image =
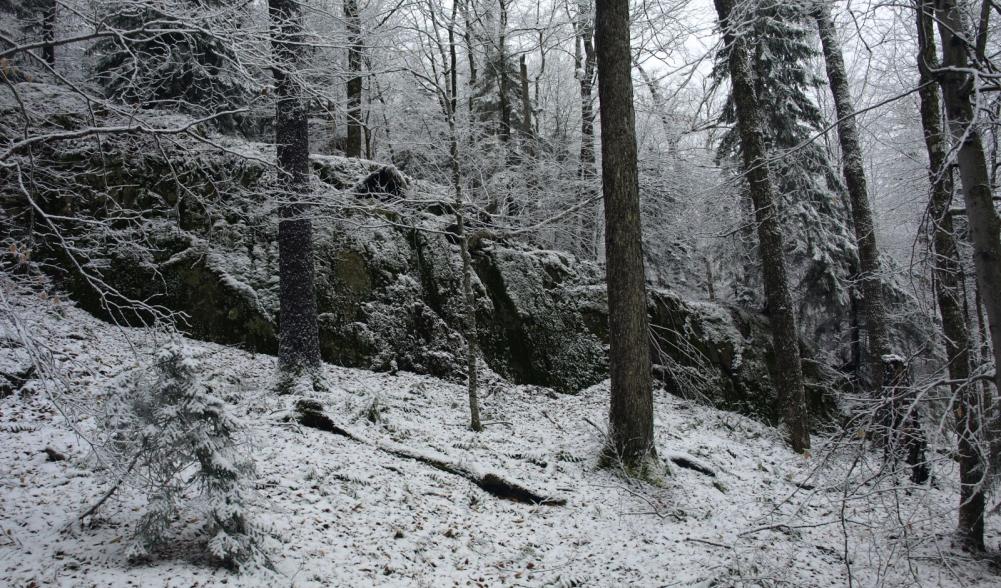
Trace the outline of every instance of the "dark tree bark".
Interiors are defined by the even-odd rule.
[[[894,461],[902,455],[912,472],[911,478],[914,483],[921,484],[928,482],[931,476],[930,464],[927,458],[928,443],[921,422],[923,412],[918,405],[917,393],[911,383],[908,366],[900,356],[888,355],[880,359],[885,363],[882,371],[885,379],[882,385],[887,397],[888,420],[885,424],[888,431],[887,442],[885,449],[888,458]]]
[[[531,101],[527,65],[525,55],[521,55],[519,61],[519,69],[521,90],[522,112],[522,134],[525,141],[526,150],[530,155],[533,151],[534,133],[533,134]]]
[[[608,457],[619,459],[628,467],[641,466],[644,460],[655,458],[653,427],[652,385],[645,276],[642,249],[631,59],[628,0],[596,0],[595,36],[602,137],[602,181],[605,204],[607,288],[608,292],[611,389],[608,445],[605,450]]]
[[[590,0],[578,0],[577,17],[575,22],[576,34],[575,49],[576,67],[578,75],[581,109],[581,138],[578,177],[581,184],[581,199],[589,199],[595,196],[590,188],[597,177],[595,149],[594,122],[595,118],[593,88],[595,76],[594,24]],[[597,253],[595,240],[597,220],[597,204],[583,207],[581,214],[578,254],[587,259],[597,259]]]
[[[858,248],[861,284],[864,301],[865,323],[869,344],[869,376],[870,390],[876,392],[882,384],[882,356],[890,353],[887,329],[886,311],[882,290],[879,255],[872,212],[869,200],[862,153],[846,70],[829,6],[826,2],[817,2],[815,10],[815,16],[822,45],[829,84],[834,100],[838,122],[838,133],[842,151],[843,173],[848,190],[856,243]]]
[[[462,268],[463,316],[462,333],[466,341],[467,392],[470,415],[470,428],[479,433],[483,428],[480,419],[478,396],[478,364],[479,342],[477,329],[475,296],[472,285],[473,270],[469,246],[469,236],[466,232],[458,135],[455,118],[457,110],[458,65],[455,34],[457,19],[458,3],[454,3],[447,27],[448,48],[446,57],[444,48],[438,45],[443,67],[444,91],[440,103],[448,124],[449,134],[449,156],[452,186],[454,193],[453,205],[456,222],[456,235],[459,242]]]
[[[49,66],[55,66],[55,46],[52,44],[55,39],[55,32],[57,4],[55,0],[43,0],[44,10],[41,24],[42,40],[47,43],[42,49],[42,57]]]
[[[474,91],[477,81],[477,70],[473,39],[474,39],[473,22],[470,18],[469,5],[472,0],[456,0],[460,10],[463,15],[464,23],[463,36],[465,45],[469,71],[468,82],[469,94],[468,105],[468,109],[471,115],[474,108]]]
[[[995,366],[995,384],[1001,391],[1001,289],[1001,220],[993,204],[990,177],[980,133],[975,124],[976,81],[971,74],[970,52],[974,51],[966,15],[954,0],[938,0],[936,7],[939,33],[942,40],[943,68],[939,76],[948,120],[957,150],[957,159],[974,252],[975,271],[983,303],[987,314],[989,331],[993,346]]]
[[[309,189],[309,162],[307,112],[299,82],[293,77],[302,57],[303,47],[301,10],[296,0],[269,0],[272,48],[276,63],[272,70],[275,80],[277,101],[275,122],[278,166],[280,171],[279,187],[282,191],[278,240],[279,248],[280,314],[279,365],[284,372],[295,372],[320,366],[314,278],[312,231],[311,219],[304,215],[304,205],[298,198]]]
[[[362,63],[362,43],[360,18],[357,0],[344,0],[343,8],[348,37],[348,68],[349,76],[346,87],[347,101],[347,140],[345,150],[345,156],[358,158],[362,157],[363,139],[362,94],[363,90]]]
[[[920,111],[929,162],[929,179],[931,186],[928,216],[932,226],[932,242],[935,255],[934,270],[936,299],[942,319],[944,344],[946,351],[953,399],[960,459],[960,500],[958,530],[963,542],[971,548],[984,549],[984,520],[985,498],[983,482],[986,461],[976,441],[980,422],[979,388],[972,383],[962,384],[971,374],[971,340],[968,318],[964,305],[966,299],[965,282],[951,215],[948,211],[953,195],[952,173],[948,166],[949,146],[942,119],[939,90],[933,72],[938,68],[933,23],[933,6],[926,0],[918,0],[917,20]]]
[[[734,104],[736,109],[742,157],[757,224],[758,240],[763,272],[764,287],[776,361],[775,383],[793,449],[800,453],[810,448],[800,352],[794,307],[789,290],[784,255],[783,237],[775,208],[776,200],[767,165],[768,155],[763,132],[761,109],[754,91],[746,44],[736,33],[729,19],[733,6],[733,0],[715,0],[725,46],[729,53],[727,58]]]
[[[509,96],[509,79],[507,68],[507,48],[506,44],[508,17],[508,0],[498,0],[500,13],[498,44],[498,57],[494,65],[498,70],[498,74],[500,121],[500,131],[501,139],[506,142],[510,140],[511,132],[511,106]]]
[[[463,211],[462,184],[459,163],[458,140],[455,132],[454,112],[449,121],[450,139],[450,161],[455,199],[454,203],[457,232],[459,242],[462,265],[462,280],[464,307],[463,330],[467,345],[466,355],[467,371],[467,392],[470,415],[470,428],[477,433],[483,429],[480,418],[478,398],[478,373],[477,368],[479,347],[475,309],[475,297],[472,285],[473,270],[469,248],[469,241],[465,226],[465,215]]]

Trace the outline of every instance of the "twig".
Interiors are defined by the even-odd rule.
[[[108,500],[121,485],[134,468],[138,461],[141,454],[138,450],[124,473],[120,476],[113,486],[102,496],[100,500],[93,505],[80,515],[73,521],[64,527],[65,530],[71,527],[73,523],[79,522],[92,515]]]
[[[692,537],[686,537],[685,540],[695,542],[702,543],[713,546],[726,549],[732,549],[732,546],[723,544],[716,542],[710,540]]]

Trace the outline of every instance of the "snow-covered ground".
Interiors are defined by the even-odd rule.
[[[101,497],[108,481],[96,468],[88,440],[101,399],[118,376],[154,347],[147,334],[99,322],[70,305],[6,292],[0,360],[6,367],[27,361],[9,318],[12,309],[18,326],[48,346],[61,363],[73,389],[63,393],[36,380],[0,401],[0,585],[7,586],[728,586],[837,586],[854,585],[998,586],[1001,580],[988,561],[975,561],[951,547],[955,473],[937,463],[938,488],[922,490],[840,485],[847,457],[830,457],[817,437],[812,458],[789,452],[776,431],[747,418],[656,393],[657,447],[663,458],[682,457],[712,469],[715,477],[676,465],[661,487],[634,481],[595,466],[602,433],[586,421],[601,425],[606,421],[607,383],[572,397],[541,389],[488,382],[482,400],[486,431],[477,435],[466,428],[465,387],[413,374],[390,375],[326,366],[329,391],[314,394],[327,414],[365,443],[285,421],[297,397],[273,394],[274,358],[211,344],[189,341],[217,392],[233,402],[249,428],[248,451],[257,463],[255,506],[258,521],[275,535],[268,547],[276,569],[240,576],[206,565],[197,542],[181,543],[153,563],[131,566],[124,557],[133,522],[141,515],[142,496],[117,492],[88,526],[66,527]],[[564,506],[529,505],[497,498],[465,479],[376,448],[392,444],[497,473],[544,494],[567,499]],[[988,544],[996,548],[1000,537],[994,520],[989,521]],[[46,447],[68,456],[51,462]],[[875,455],[863,459],[854,471],[862,472]],[[62,395],[57,407],[49,397]]]

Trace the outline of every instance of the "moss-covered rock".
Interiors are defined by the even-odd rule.
[[[70,176],[76,199],[41,194],[38,200],[58,213],[107,220],[111,233],[86,232],[86,226],[69,223],[63,228],[88,255],[84,272],[54,242],[42,250],[54,273],[83,307],[99,315],[125,322],[149,321],[150,313],[122,311],[135,299],[179,314],[178,326],[195,337],[272,353],[276,351],[279,314],[275,205],[267,193],[273,173],[265,163],[271,147],[234,141],[226,153],[189,140],[150,144],[151,138],[110,136],[102,145],[84,140],[35,153],[51,170],[76,173],[51,176],[53,185]],[[404,178],[395,169],[380,175],[378,163],[324,156],[312,159],[318,180],[313,193],[325,212],[314,220],[316,281],[322,358],[332,363],[378,370],[406,370],[455,379],[464,378],[463,304],[459,248],[450,230],[449,206],[435,206],[446,190]],[[472,249],[478,337],[483,360],[493,371],[515,383],[541,385],[570,394],[601,381],[607,374],[607,297],[599,267],[563,252],[533,250],[520,244],[483,238]],[[709,303],[688,301],[666,290],[651,291],[652,355],[657,377],[676,395],[706,398],[718,405],[771,420],[777,415],[769,374],[771,352],[764,318]],[[393,179],[394,190],[421,190],[419,207],[393,205],[391,192],[374,199],[358,186],[384,176]],[[9,218],[17,217],[18,194],[0,188],[0,210]],[[118,293],[113,301],[99,295],[95,279]],[[143,212],[125,221],[115,216],[116,207]]]

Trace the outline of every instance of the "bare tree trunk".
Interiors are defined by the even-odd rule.
[[[501,139],[506,142],[511,138],[511,108],[509,97],[507,62],[507,48],[506,44],[508,17],[508,0],[498,0],[500,13],[498,44],[498,57],[494,65],[498,70],[499,101],[500,115],[500,129]]]
[[[984,549],[984,520],[985,498],[984,490],[985,458],[977,442],[981,411],[978,386],[967,381],[971,372],[971,341],[968,318],[964,306],[966,298],[963,270],[955,237],[952,215],[948,212],[954,188],[948,162],[948,142],[941,116],[941,100],[933,72],[938,68],[933,23],[933,6],[926,0],[918,0],[917,21],[918,43],[918,66],[920,81],[921,118],[929,161],[929,177],[931,188],[929,215],[933,233],[935,292],[943,326],[943,336],[953,397],[960,459],[960,499],[958,529],[964,543],[975,549]]]
[[[302,57],[302,16],[296,0],[269,0],[269,13],[271,21],[271,42],[276,64],[273,68],[277,100],[275,122],[278,166],[281,172],[279,185],[283,192],[278,240],[279,248],[280,316],[279,364],[281,371],[292,372],[319,367],[320,361],[315,293],[311,218],[303,215],[305,206],[296,198],[309,190],[309,161],[307,111],[300,84],[294,77]]]
[[[464,308],[463,332],[467,345],[466,355],[467,371],[467,392],[470,415],[470,428],[477,433],[483,429],[480,419],[478,396],[478,375],[477,370],[478,344],[475,297],[472,287],[472,277],[473,271],[469,247],[469,239],[466,233],[461,170],[459,158],[459,144],[455,121],[457,106],[458,65],[455,36],[458,3],[454,3],[447,29],[449,47],[447,64],[448,70],[445,74],[446,95],[442,103],[448,122],[450,167],[454,193],[454,211],[462,265],[462,281]],[[443,62],[446,56],[442,55]]]
[[[344,0],[343,8],[348,36],[348,66],[349,76],[346,87],[347,93],[347,141],[345,151],[347,157],[362,158],[363,140],[362,102],[363,82],[361,73],[362,65],[362,46],[360,18],[357,0]]]
[[[534,98],[536,105],[541,104],[540,91],[540,83],[543,76],[545,74],[547,49],[545,42],[545,31],[540,28],[538,32],[538,42],[540,58],[539,67],[534,78]],[[536,136],[540,134],[540,123],[541,116],[536,116],[533,122],[533,129]],[[539,115],[544,114],[540,108]]]
[[[843,174],[847,185],[861,272],[861,284],[864,300],[865,322],[869,343],[869,377],[870,391],[879,391],[882,381],[882,356],[890,353],[888,338],[886,313],[880,276],[880,263],[873,217],[868,195],[864,165],[847,75],[837,34],[831,17],[829,5],[825,2],[818,2],[814,11],[822,45],[830,88],[833,96],[838,120],[838,133],[842,150]]]
[[[706,281],[708,298],[710,302],[716,302],[715,286],[715,282],[712,269],[712,262],[709,256],[703,258],[706,271]]]
[[[800,352],[794,307],[788,286],[784,255],[783,237],[775,209],[776,200],[767,165],[768,156],[762,128],[761,111],[753,86],[746,44],[737,34],[729,19],[733,6],[733,0],[714,0],[725,44],[729,51],[728,60],[734,105],[736,109],[742,156],[757,223],[759,248],[763,269],[764,287],[776,361],[775,383],[780,403],[784,404],[784,419],[789,431],[791,445],[795,451],[802,452],[810,448]]]
[[[531,101],[526,57],[523,53],[519,60],[519,69],[521,90],[522,112],[522,132],[525,143],[526,152],[531,156],[534,151],[534,135],[532,123],[532,118]]]
[[[475,298],[472,286],[472,267],[468,237],[466,233],[461,187],[461,178],[458,162],[458,143],[455,133],[454,119],[450,123],[450,154],[454,190],[456,195],[454,204],[457,230],[462,263],[462,280],[464,303],[464,334],[467,345],[466,361],[467,365],[467,391],[470,414],[470,429],[478,432],[482,430],[478,401],[478,383],[477,364],[478,348],[477,323],[475,313]]]
[[[594,127],[594,105],[593,86],[595,77],[594,25],[590,0],[578,0],[578,11],[575,23],[576,32],[575,53],[580,93],[581,113],[581,139],[578,178],[581,184],[581,199],[589,199],[595,196],[591,188],[597,176],[596,167]],[[580,233],[578,237],[579,246],[578,253],[586,259],[597,259],[597,253],[595,239],[597,220],[597,204],[590,206],[584,206],[581,211]]]
[[[888,432],[886,451],[887,457],[895,461],[902,454],[912,473],[911,478],[914,483],[921,484],[928,482],[931,476],[930,464],[927,458],[927,441],[921,422],[923,412],[918,405],[917,393],[911,383],[908,366],[902,358],[896,355],[887,355],[882,358],[884,365],[883,372],[885,379],[882,385],[887,397],[888,421],[886,425]]]
[[[465,43],[469,70],[468,83],[469,92],[468,107],[471,116],[474,107],[473,90],[477,82],[477,72],[473,41],[474,33],[472,28],[473,22],[470,18],[470,5],[473,0],[456,0],[464,19],[464,24],[463,35]]]
[[[606,456],[619,459],[629,468],[642,467],[644,460],[656,458],[653,431],[652,384],[646,290],[642,248],[633,95],[628,0],[596,0],[595,36],[602,137],[602,181],[605,204],[607,286],[608,294],[611,390],[609,421],[609,436]]]
[[[666,101],[661,93],[659,85],[642,66],[637,60],[633,65],[639,72],[651,96],[652,102],[658,116],[664,128],[664,132],[668,135],[669,140],[673,139],[676,131],[671,123],[670,118],[668,114]],[[668,155],[674,155],[674,148]],[[672,143],[676,142],[672,140]]]
[[[983,303],[987,313],[990,336],[994,344],[995,384],[1001,391],[1001,290],[1001,221],[992,201],[992,190],[982,141],[975,123],[976,80],[970,73],[969,52],[973,50],[965,14],[954,0],[938,0],[937,7],[939,33],[942,39],[943,67],[940,79],[947,116],[957,150],[957,159],[974,251],[975,270]]]
[[[55,32],[57,4],[56,0],[46,0],[44,7],[44,11],[41,24],[42,40],[47,43],[42,48],[42,56],[45,62],[50,66],[55,66],[55,47],[53,43],[55,39]]]

